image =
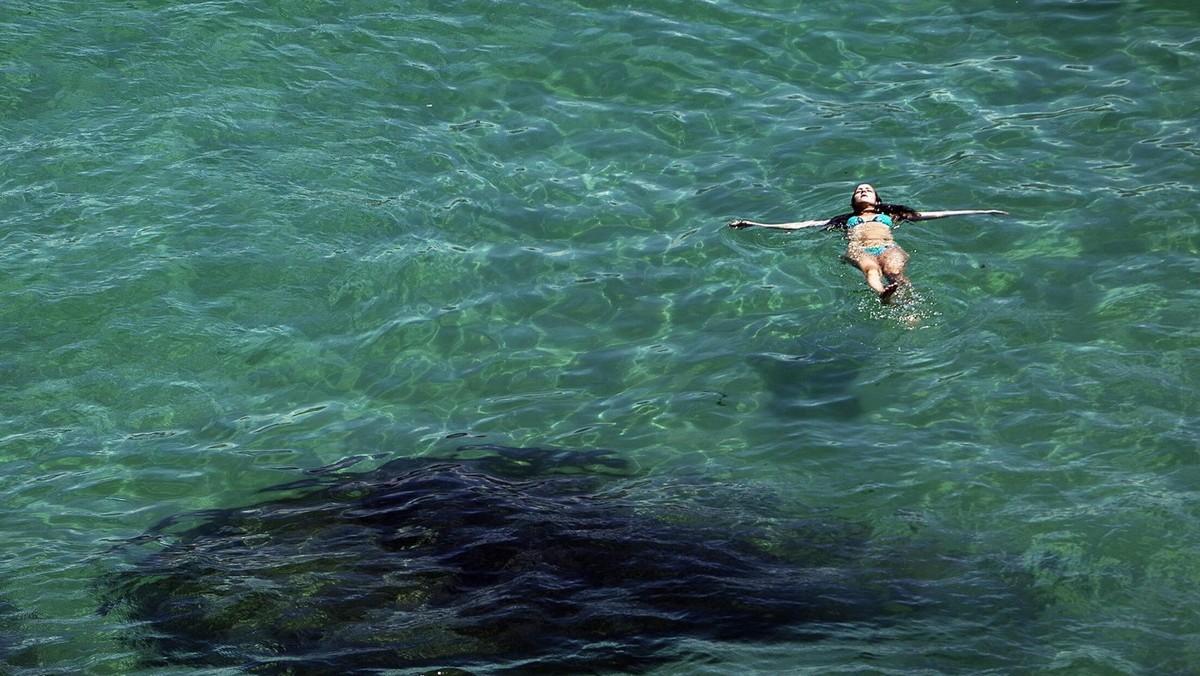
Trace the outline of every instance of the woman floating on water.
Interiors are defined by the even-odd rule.
[[[906,206],[884,203],[870,184],[860,184],[854,190],[851,200],[853,212],[839,215],[830,219],[773,224],[762,223],[746,220],[734,220],[727,224],[731,228],[764,227],[791,230],[823,226],[827,229],[843,229],[849,241],[844,259],[855,265],[865,276],[868,286],[879,294],[881,302],[887,303],[900,287],[910,284],[904,272],[909,256],[894,240],[891,232],[902,221],[930,220],[952,216],[984,214],[1007,214],[998,210],[965,210],[918,212]]]

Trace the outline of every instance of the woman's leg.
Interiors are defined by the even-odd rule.
[[[878,263],[882,272],[895,283],[907,284],[908,280],[905,274],[905,269],[910,255],[899,246],[892,246],[882,253],[878,258]]]
[[[879,295],[882,303],[890,303],[892,296],[902,287],[911,285],[905,274],[905,269],[908,259],[908,253],[898,246],[893,246],[882,253],[878,258],[879,265],[882,271],[891,281]]]
[[[875,256],[861,255],[851,262],[853,262],[865,276],[868,286],[877,293],[883,293],[886,287],[883,275],[883,271]]]

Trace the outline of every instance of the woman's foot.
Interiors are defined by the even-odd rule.
[[[879,294],[879,299],[882,304],[889,304],[893,296],[900,287],[901,286],[899,282],[892,282],[885,287]]]

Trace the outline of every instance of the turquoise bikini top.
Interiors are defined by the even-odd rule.
[[[846,221],[846,225],[849,227],[857,226],[863,223],[872,221],[882,223],[890,228],[894,228],[893,220],[886,214],[875,214],[871,219],[867,220],[860,216],[856,215],[852,216]]]

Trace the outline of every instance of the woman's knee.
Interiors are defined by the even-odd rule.
[[[908,255],[904,251],[898,249],[890,251],[880,258],[880,267],[887,276],[903,275],[908,259]]]

